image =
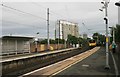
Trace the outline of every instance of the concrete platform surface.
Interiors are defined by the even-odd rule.
[[[55,75],[55,77],[58,76],[65,76],[76,77],[76,76],[80,77],[84,76],[84,77],[88,76],[89,77],[117,77],[116,74],[115,68],[114,67],[114,63],[111,55],[109,55],[109,61],[110,69],[108,70],[105,69],[106,57],[105,52],[105,48],[103,47],[101,47],[98,51],[87,58],[79,62],[65,70]]]
[[[5,62],[9,62],[10,61],[22,59],[31,58],[33,57],[46,55],[56,53],[67,51],[76,49],[78,48],[66,48],[68,49],[64,49],[52,51],[47,51],[42,53],[28,54],[24,55],[26,54],[15,56],[8,57],[4,58],[6,57],[0,59],[0,63]]]

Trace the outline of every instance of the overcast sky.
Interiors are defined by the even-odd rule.
[[[87,33],[90,36],[92,36],[92,33],[97,32],[104,34],[105,34],[105,26],[103,18],[104,18],[104,12],[99,11],[99,10],[102,6],[103,5],[99,2],[3,2],[3,4],[12,8],[25,12],[25,13],[20,12],[9,8],[3,7],[2,8],[2,16],[0,20],[0,24],[2,21],[2,35],[8,35],[12,34],[15,35],[19,35],[36,36],[34,35],[38,32],[40,33],[39,37],[43,37],[46,38],[47,34],[47,25],[46,21],[47,15],[47,8],[51,9],[50,10],[50,38],[54,38],[54,34],[55,26],[56,21],[60,19],[73,22],[78,23],[79,27],[79,32],[82,36],[83,33]],[[116,2],[110,2],[108,10],[109,26],[112,26],[118,23],[118,7],[113,4]],[[26,13],[31,13],[29,14],[24,14]],[[85,26],[82,24],[83,22],[85,25]]]

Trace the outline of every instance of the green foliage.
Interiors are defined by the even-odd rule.
[[[55,44],[58,44],[59,41],[59,44],[64,44],[65,40],[64,39],[60,39],[56,38],[55,40]]]
[[[48,40],[50,41],[50,44],[56,44],[56,41],[52,39]]]
[[[68,35],[67,43],[68,41],[68,43],[73,45],[73,44],[77,45],[76,44],[82,45],[81,44],[84,46],[87,46],[88,44],[87,39],[84,39],[80,37],[78,38],[74,36],[70,35]]]
[[[116,25],[115,34],[115,38],[116,42],[119,42],[120,44],[120,25]]]
[[[105,36],[105,35],[100,34],[98,37],[100,42],[103,42],[101,43],[105,42],[106,37]]]
[[[92,37],[93,37],[93,39],[97,41],[98,39],[98,37],[100,34],[96,32],[97,33],[94,33]]]
[[[59,44],[64,44],[65,40],[64,42],[64,39],[58,39],[58,38],[54,40],[52,39],[49,40],[50,44],[58,44],[59,41]],[[40,44],[47,44],[47,39],[43,39],[45,40],[40,41]]]
[[[82,39],[81,42],[82,45],[86,47],[87,45],[88,47],[88,40],[86,39]]]
[[[96,43],[101,43],[105,42],[105,37],[106,39],[105,35],[100,34],[96,32],[97,33],[94,33],[92,37],[94,37],[92,38],[98,42]]]
[[[120,25],[117,24],[115,29],[115,27],[114,26],[115,36],[115,40],[116,42],[120,42]],[[111,28],[111,35],[110,39],[111,37],[110,42],[114,41],[113,40],[113,28]]]
[[[70,44],[68,45],[73,44],[71,45],[76,44],[74,45],[78,44],[81,45],[82,44],[84,46],[88,45],[87,39],[84,39],[80,37],[78,38],[74,36],[70,35],[68,35],[67,44]],[[50,40],[50,44],[58,44],[59,41],[59,44],[64,44],[65,42],[65,40],[64,39],[60,39],[56,38],[55,40],[51,39]],[[39,42],[41,44],[47,44],[47,39],[45,39]],[[89,37],[88,39],[90,39]]]
[[[77,44],[78,42],[78,38],[74,36],[70,35],[68,35],[68,37],[67,41],[70,45],[70,42],[73,46],[73,44]]]
[[[45,39],[39,42],[41,44],[47,44],[47,39]]]

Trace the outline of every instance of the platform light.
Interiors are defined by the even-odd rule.
[[[120,7],[120,1],[118,2],[116,2],[115,5]]]
[[[110,1],[111,0],[104,0],[100,3],[104,4],[101,9],[98,10],[103,11],[105,8],[105,18],[103,19],[107,22],[105,23],[106,25],[106,64],[105,69],[110,69],[109,62],[109,56],[108,43],[108,17],[107,19],[108,15],[108,12],[107,11],[108,5]]]
[[[104,2],[101,2],[101,4],[104,4]]]
[[[98,10],[102,11],[104,10],[100,9]]]

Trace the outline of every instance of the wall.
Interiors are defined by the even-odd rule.
[[[65,45],[63,44],[59,44],[59,46],[56,44],[50,44],[50,50],[57,50],[58,48],[61,49],[65,48]],[[38,44],[37,47],[37,51],[40,52],[47,50],[47,44]],[[32,43],[30,46],[30,50],[31,52],[35,52],[35,44]]]
[[[27,40],[21,39],[23,40],[18,39],[20,40],[16,39],[5,39],[3,40],[2,41],[2,52],[4,53],[17,52],[15,51],[20,52],[24,52],[22,51],[27,52],[31,51],[30,50],[29,45],[30,47],[29,41]]]

